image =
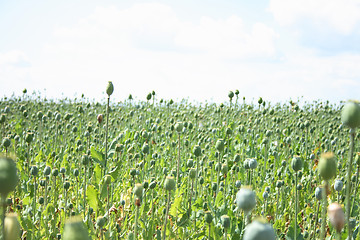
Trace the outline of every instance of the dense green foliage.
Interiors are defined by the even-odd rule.
[[[345,197],[345,187],[336,192],[333,188],[335,180],[345,182],[347,157],[349,150],[349,129],[341,124],[340,106],[318,101],[300,106],[293,102],[272,105],[262,99],[254,104],[238,100],[238,95],[231,94],[230,101],[221,105],[211,104],[193,105],[186,101],[177,102],[157,100],[154,92],[146,97],[146,101],[135,102],[131,99],[117,103],[110,103],[109,114],[106,116],[106,104],[93,102],[84,98],[55,101],[43,99],[35,95],[27,95],[2,99],[0,103],[1,114],[0,121],[2,141],[1,152],[13,156],[18,168],[19,184],[8,196],[6,211],[18,213],[23,235],[30,239],[57,239],[63,232],[65,220],[74,215],[82,216],[90,238],[119,239],[129,238],[146,239],[162,239],[165,225],[167,239],[209,239],[241,239],[244,234],[244,224],[249,220],[236,205],[236,195],[242,186],[249,185],[256,195],[256,205],[251,212],[251,216],[263,216],[272,226],[279,239],[293,239],[295,228],[299,239],[314,239],[320,236],[319,210],[320,202],[315,196],[315,189],[323,184],[316,165],[321,153],[330,151],[334,152],[337,163],[336,177],[330,181],[329,202],[339,201],[343,206]],[[357,236],[359,215],[359,174],[354,174],[352,180],[352,200],[351,216],[354,220],[353,233]],[[108,142],[106,147],[106,121],[98,121],[99,114],[108,119]],[[176,182],[164,185],[167,176],[173,176]],[[336,230],[329,224],[328,236],[335,236]],[[295,204],[298,204],[297,229],[294,217]],[[357,157],[354,169],[359,173],[360,161]],[[298,202],[294,199],[295,187],[298,191]],[[295,156],[302,161],[291,163]],[[165,220],[169,203],[167,225]],[[356,134],[355,141],[355,152],[358,138]],[[345,228],[342,238],[347,238]],[[294,168],[297,172],[296,186]]]

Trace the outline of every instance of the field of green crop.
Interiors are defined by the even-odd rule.
[[[229,101],[219,104],[206,103],[195,105],[185,100],[178,102],[162,99],[153,92],[144,97],[144,101],[134,101],[131,97],[122,102],[113,102],[112,97],[117,93],[109,85],[103,102],[94,102],[84,98],[77,99],[47,100],[38,95],[25,93],[20,97],[8,97],[0,100],[1,153],[0,166],[0,191],[4,213],[8,216],[1,223],[8,240],[13,233],[19,239],[72,239],[242,239],[247,240],[302,239],[347,239],[349,234],[359,240],[359,178],[360,160],[358,150],[359,135],[355,132],[360,123],[360,106],[353,102],[335,105],[325,101],[306,102],[300,106],[292,101],[280,104],[267,102],[260,98],[254,103],[249,103],[236,91],[228,93]],[[11,212],[15,212],[17,217],[11,217]]]

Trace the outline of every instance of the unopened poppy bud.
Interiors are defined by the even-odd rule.
[[[106,89],[106,92],[108,96],[112,95],[112,94],[114,90],[114,89],[113,85],[111,81],[109,81]]]
[[[103,115],[102,114],[98,114],[97,119],[98,123],[101,124],[103,120]]]
[[[228,93],[228,96],[231,100],[234,96],[234,93],[235,92],[231,91]]]

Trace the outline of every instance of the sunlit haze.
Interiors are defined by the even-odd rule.
[[[106,97],[105,89],[108,81],[112,81],[114,85],[113,101],[123,101],[131,94],[135,99],[145,100],[148,93],[154,90],[159,98],[179,100],[184,99],[200,102],[209,101],[219,102],[228,101],[228,91],[240,90],[239,97],[254,101],[261,96],[265,100],[275,102],[300,99],[308,101],[320,99],[337,103],[342,100],[359,99],[360,71],[360,2],[355,0],[302,0],[218,1],[210,0],[190,1],[117,1],[113,0],[97,1],[0,1],[0,69],[1,97],[21,94],[25,87],[30,94],[35,91],[48,98],[80,97],[83,93],[86,98],[100,100]]]

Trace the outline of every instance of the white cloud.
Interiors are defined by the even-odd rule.
[[[262,23],[256,23],[251,27],[251,31],[247,32],[242,20],[242,19],[236,16],[232,16],[224,20],[215,20],[207,17],[203,17],[200,22],[200,24],[184,24],[175,38],[175,43],[180,46],[189,47],[195,49],[204,51],[208,53],[217,55],[221,57],[230,57],[239,58],[257,56],[267,57],[275,55],[274,41],[276,37],[274,30]]]
[[[277,40],[282,37],[265,23],[246,24],[246,20],[236,16],[219,19],[203,16],[199,22],[187,22],[178,18],[172,8],[166,5],[156,3],[138,4],[123,10],[114,7],[97,7],[93,14],[80,20],[73,25],[55,29],[53,37],[31,61],[31,66],[18,71],[20,66],[7,64],[24,58],[28,62],[26,55],[22,53],[8,53],[0,55],[0,60],[8,66],[6,72],[0,63],[0,79],[10,79],[12,83],[17,82],[16,87],[26,87],[41,90],[45,88],[47,96],[62,97],[61,93],[72,98],[75,92],[79,95],[83,93],[89,98],[105,99],[105,88],[108,81],[113,81],[115,87],[113,101],[124,100],[130,93],[144,101],[148,92],[155,90],[160,98],[182,99],[187,97],[201,101],[209,100],[220,101],[228,101],[227,94],[229,90],[240,89],[240,95],[248,99],[262,97],[267,100],[276,101],[294,99],[299,96],[304,96],[308,100],[323,98],[335,100],[351,98],[358,98],[354,89],[359,89],[360,67],[360,56],[352,54],[327,57],[319,57],[312,51],[290,43],[295,50],[281,49],[283,56],[280,61],[278,57]]]
[[[13,64],[17,64],[26,61],[28,61],[28,58],[25,53],[19,50],[14,50],[12,51],[7,52],[3,53],[0,53],[0,66],[3,65]]]
[[[92,15],[80,20],[75,26],[58,28],[54,33],[55,41],[48,43],[44,48],[38,60],[34,62],[32,73],[33,79],[47,79],[47,93],[59,95],[61,90],[67,95],[74,91],[79,94],[83,92],[93,96],[101,95],[104,83],[111,79],[114,83],[119,99],[127,97],[129,93],[137,93],[140,98],[152,90],[158,91],[163,98],[183,98],[189,96],[202,100],[209,99],[224,93],[225,98],[230,87],[240,75],[247,72],[246,68],[237,66],[229,68],[223,61],[229,58],[234,59],[242,59],[250,57],[269,57],[274,56],[275,52],[274,42],[276,35],[274,31],[263,23],[259,23],[246,27],[238,16],[232,16],[225,19],[202,18],[199,23],[188,22],[178,19],[175,13],[169,6],[156,3],[147,4],[137,4],[125,10],[121,10],[115,7],[98,7]],[[203,83],[205,79],[218,87],[211,89],[210,85]],[[241,82],[247,84],[246,77]],[[205,89],[200,94],[198,89]],[[235,69],[242,69],[241,73]],[[234,70],[239,73],[234,74]]]
[[[270,2],[269,11],[272,12],[277,22],[283,25],[291,25],[305,20],[314,25],[320,28],[328,24],[339,33],[344,34],[350,34],[359,23],[360,19],[360,2],[356,0],[304,0],[300,1],[296,0],[271,0]]]
[[[8,96],[13,93],[10,89],[14,89],[14,85],[19,88],[23,88],[27,87],[27,81],[30,75],[30,64],[28,58],[25,53],[19,50],[15,50],[7,52],[0,53],[0,81],[2,90],[2,94],[6,94]],[[23,89],[19,89],[19,93]]]

